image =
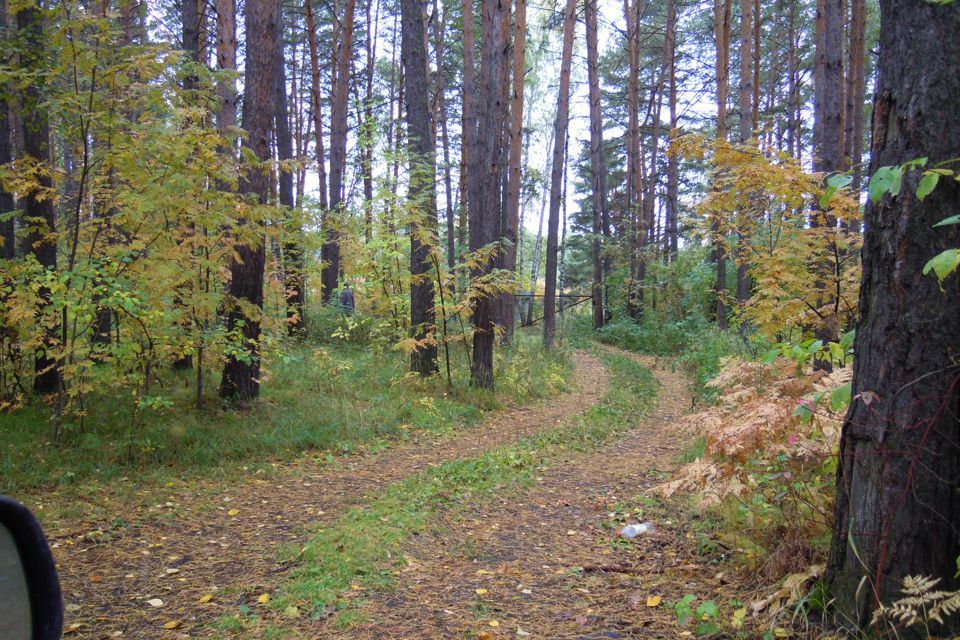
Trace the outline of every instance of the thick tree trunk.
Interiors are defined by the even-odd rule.
[[[217,40],[216,46],[218,66],[221,71],[234,72],[237,66],[236,19],[236,0],[216,0]],[[220,77],[216,90],[218,100],[217,123],[217,129],[224,135],[228,136],[231,129],[236,126],[237,93],[235,81],[232,77],[224,78]],[[232,153],[233,148],[227,150]]]
[[[496,241],[501,217],[501,165],[503,160],[502,145],[506,112],[505,95],[506,56],[509,40],[506,18],[510,9],[506,0],[482,0],[482,51],[480,89],[480,109],[477,113],[476,137],[471,146],[473,159],[469,164],[468,191],[470,251],[476,251]],[[471,372],[471,385],[482,388],[493,389],[494,305],[494,297],[485,294],[477,302],[474,309],[473,357]],[[493,265],[487,264],[473,275],[481,278],[488,273]]]
[[[354,26],[355,0],[346,0],[345,10],[339,24],[339,37],[336,45],[335,68],[331,113],[329,206],[323,231],[325,237],[322,247],[322,300],[329,303],[333,291],[337,289],[341,272],[339,228],[344,212],[344,180],[345,174],[348,125],[348,101],[351,73],[352,42]]]
[[[410,296],[412,337],[422,344],[411,353],[411,371],[428,376],[438,371],[434,297],[434,282],[430,275],[432,269],[431,252],[437,243],[436,177],[435,149],[430,104],[430,93],[427,73],[428,67],[427,52],[424,41],[424,29],[419,0],[401,0],[402,37],[402,59],[406,81],[406,113],[410,154],[409,159],[410,187],[408,196],[412,213],[411,232],[411,275]]]
[[[474,214],[473,209],[472,196],[477,193],[471,173],[474,169],[474,158],[477,153],[477,107],[476,102],[477,80],[475,58],[475,49],[474,0],[462,0],[461,8],[463,43],[462,115],[460,183],[460,218],[458,222],[458,241],[462,251],[467,242],[468,222]]]
[[[220,397],[244,401],[256,398],[259,393],[260,377],[260,313],[263,307],[263,283],[265,260],[265,246],[260,220],[242,220],[245,226],[254,228],[244,230],[249,237],[236,248],[236,258],[230,262],[231,279],[228,291],[227,329],[238,330],[243,339],[244,356],[231,355],[226,361],[220,386]],[[247,48],[243,110],[243,123],[248,135],[243,144],[261,161],[268,161],[270,157],[269,135],[273,118],[273,100],[276,88],[274,79],[275,51],[278,39],[277,0],[246,0],[245,29]],[[257,204],[268,205],[270,192],[270,171],[261,167],[250,167],[240,180],[239,193],[250,195]],[[256,308],[253,313],[248,312],[250,307]]]
[[[590,123],[591,199],[592,211],[592,257],[593,263],[592,312],[594,329],[600,329],[605,323],[603,288],[604,281],[602,231],[602,222],[606,207],[606,171],[604,157],[603,132],[598,53],[597,0],[587,0],[585,8],[586,42],[587,47]]]
[[[569,123],[569,100],[574,32],[576,21],[576,0],[567,0],[566,5],[557,106],[554,124],[554,143],[548,223],[544,303],[544,331],[543,336],[544,346],[549,349],[555,345],[556,333],[557,272],[559,219],[561,206],[563,177],[565,165],[564,151]]]
[[[30,5],[20,9],[15,15],[21,41],[20,68],[40,75],[27,86],[20,97],[21,113],[23,128],[23,148],[25,156],[45,165],[50,164],[49,135],[49,115],[47,110],[43,71],[45,56],[44,44],[45,40],[44,24],[41,12],[36,6]],[[40,265],[51,271],[57,269],[56,216],[52,201],[44,193],[53,188],[51,176],[45,172],[39,172],[37,189],[24,194],[23,216],[24,226],[30,228],[26,243],[28,253],[34,257]],[[46,325],[43,350],[38,351],[35,356],[34,393],[47,394],[57,392],[62,385],[59,364],[49,353],[56,345],[55,320],[42,318]],[[50,292],[45,286],[37,292],[43,306],[50,300]]]
[[[908,171],[899,194],[866,205],[860,309],[862,317],[856,338],[852,403],[843,426],[838,469],[836,519],[828,567],[828,580],[840,618],[866,627],[878,602],[887,603],[898,596],[901,578],[908,575],[941,578],[937,589],[957,589],[956,559],[960,553],[960,370],[960,273],[947,277],[942,290],[934,276],[921,274],[927,260],[942,251],[960,245],[960,225],[933,228],[936,223],[960,210],[960,183],[943,179],[922,203],[914,196],[921,172]],[[960,134],[960,38],[960,7],[917,0],[881,0],[879,72],[874,112],[871,171],[926,157],[930,167],[946,161],[956,171]],[[934,635],[949,636],[960,631],[960,619],[953,615],[948,630],[932,628]],[[917,627],[898,636],[927,637]]]
[[[842,97],[843,93],[842,52],[843,14],[841,7],[843,0],[817,0],[817,27],[814,98],[813,157],[813,168],[815,172],[831,173],[840,169],[842,152]]]
[[[512,85],[510,98],[509,149],[507,169],[506,205],[502,235],[506,242],[500,262],[501,267],[510,271],[517,272],[517,244],[520,238],[519,227],[520,194],[521,186],[521,167],[526,47],[526,0],[516,0],[514,12],[512,59]],[[503,327],[506,340],[510,340],[514,332],[514,318],[515,296],[511,293],[505,293],[500,296],[497,302],[497,323]]]

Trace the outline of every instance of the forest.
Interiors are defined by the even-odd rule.
[[[58,567],[66,638],[185,638],[918,638],[960,638],[960,7],[950,0],[385,0],[0,0],[0,489],[40,517]]]

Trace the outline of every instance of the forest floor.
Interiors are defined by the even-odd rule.
[[[66,605],[66,632],[76,638],[309,637],[378,638],[585,638],[675,637],[680,633],[674,611],[660,605],[692,593],[705,600],[730,588],[716,569],[698,563],[694,542],[680,511],[642,495],[645,488],[662,481],[691,442],[670,425],[693,407],[686,380],[665,361],[629,356],[653,372],[659,387],[648,414],[619,438],[593,448],[565,447],[563,439],[551,443],[563,453],[533,470],[527,484],[496,483],[484,489],[484,500],[459,500],[458,508],[430,510],[430,524],[392,541],[385,553],[394,563],[389,588],[378,589],[347,574],[336,606],[308,611],[285,584],[305,580],[298,572],[315,537],[345,518],[363,522],[357,511],[399,490],[416,503],[423,490],[410,479],[503,450],[540,437],[603,403],[611,373],[596,355],[580,350],[574,354],[573,391],[529,407],[510,407],[490,413],[479,426],[438,438],[427,435],[382,451],[331,459],[307,457],[246,479],[220,483],[170,483],[141,506],[108,521],[63,520],[60,527],[48,532],[59,567]],[[653,520],[654,532],[629,541],[616,536],[624,521]],[[328,555],[352,552],[350,536],[378,538],[369,528],[340,540]],[[378,518],[389,532],[391,510]],[[426,475],[428,488],[441,480]]]

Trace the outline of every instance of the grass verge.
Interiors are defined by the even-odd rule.
[[[129,399],[103,394],[90,403],[88,414],[67,427],[62,443],[55,446],[48,439],[51,408],[39,403],[10,414],[0,414],[0,492],[46,508],[41,514],[48,523],[60,516],[70,517],[69,496],[101,496],[92,502],[99,503],[105,492],[120,494],[176,482],[228,475],[242,468],[271,470],[278,462],[295,458],[307,451],[343,453],[360,448],[377,448],[427,432],[433,436],[477,423],[485,411],[505,403],[525,404],[566,391],[571,367],[566,352],[544,353],[535,336],[520,335],[511,348],[498,350],[496,361],[497,394],[470,389],[466,359],[461,358],[450,388],[439,375],[425,380],[406,374],[406,359],[402,354],[349,344],[292,344],[266,364],[261,398],[247,409],[226,407],[209,401],[201,410],[194,407],[189,378],[168,370],[162,373],[163,402],[132,424]],[[64,509],[54,515],[55,502],[64,502]],[[96,518],[96,513],[72,514]],[[91,509],[87,501],[80,507]]]
[[[567,420],[559,427],[477,457],[450,462],[414,475],[389,487],[378,499],[350,511],[330,525],[314,531],[309,544],[291,554],[300,564],[274,598],[269,622],[250,609],[223,617],[216,625],[222,630],[255,629],[262,634],[266,623],[274,634],[292,618],[338,616],[338,624],[352,625],[362,613],[353,605],[365,589],[388,590],[404,561],[403,546],[408,538],[430,526],[433,515],[443,509],[455,509],[462,504],[477,504],[531,485],[540,467],[550,465],[571,451],[591,451],[640,423],[656,395],[656,382],[651,372],[627,356],[605,353],[602,358],[612,375],[603,403]]]

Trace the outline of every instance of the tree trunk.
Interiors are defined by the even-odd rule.
[[[461,8],[463,35],[463,58],[462,103],[461,156],[460,179],[460,219],[458,223],[458,241],[462,251],[467,241],[468,224],[474,204],[471,204],[471,173],[474,169],[473,160],[478,142],[476,138],[478,124],[476,98],[477,83],[475,57],[474,0],[462,0]]]
[[[10,119],[10,107],[8,97],[4,91],[0,91],[0,166],[10,163],[13,159]],[[0,220],[0,259],[12,260],[16,257],[15,228],[13,216]],[[9,33],[7,21],[8,17],[6,0],[0,0],[0,43],[5,47],[10,45],[13,34]],[[7,191],[0,184],[0,216],[11,213],[16,209],[13,194]]]
[[[519,227],[520,194],[521,186],[521,167],[526,47],[526,0],[516,0],[514,14],[512,61],[512,86],[510,99],[509,150],[507,173],[506,206],[502,236],[506,242],[500,263],[502,268],[517,273],[517,244],[520,238]],[[500,295],[498,302],[498,323],[503,327],[506,340],[510,341],[514,332],[514,317],[515,297],[512,292]]]
[[[674,261],[678,253],[679,183],[679,160],[676,153],[670,153],[667,160],[666,236],[665,247],[666,262]],[[671,136],[678,126],[677,95],[676,62],[676,45],[677,21],[675,0],[668,0],[666,34],[666,45],[669,58],[668,69],[669,87],[668,101],[669,107]]]
[[[311,73],[311,108],[315,137],[315,150],[318,167],[318,203],[321,210],[325,212],[328,208],[326,161],[324,148],[320,85],[320,73],[318,48],[315,29],[315,19],[311,0],[304,0]]]
[[[401,0],[402,37],[402,59],[406,81],[406,113],[410,154],[409,159],[410,187],[408,196],[411,209],[411,275],[410,296],[412,337],[422,344],[411,353],[411,370],[425,376],[438,371],[434,297],[434,283],[431,277],[431,252],[436,243],[437,212],[436,207],[436,172],[435,149],[430,104],[430,93],[427,73],[428,67],[427,52],[424,41],[424,24],[421,16],[419,0]]]
[[[25,156],[46,166],[50,164],[49,135],[49,115],[47,109],[44,83],[45,49],[44,23],[41,10],[32,4],[21,9],[15,14],[19,35],[23,42],[20,57],[20,68],[39,75],[23,91],[20,100],[23,129],[23,148]],[[23,216],[24,226],[30,228],[26,243],[28,253],[34,257],[41,266],[53,272],[57,267],[56,216],[52,201],[44,194],[53,188],[51,176],[45,172],[39,172],[37,189],[24,194]],[[43,318],[43,323],[47,325],[44,331],[44,349],[37,352],[35,358],[34,392],[40,394],[56,393],[62,385],[59,363],[48,354],[56,347],[56,332],[53,319]],[[44,306],[50,301],[50,292],[45,286],[38,290],[38,297]],[[38,313],[42,315],[45,311],[39,308]]]
[[[842,88],[843,84],[842,61],[842,41],[843,23],[842,0],[817,0],[817,34],[815,67],[813,147],[814,171],[828,174],[840,170],[842,151]]]
[[[933,228],[936,223],[960,210],[960,183],[944,178],[921,204],[914,195],[921,172],[907,172],[899,195],[866,204],[860,308],[862,318],[856,336],[852,403],[843,426],[838,467],[836,516],[827,577],[840,617],[866,627],[877,604],[898,597],[901,579],[908,575],[941,578],[937,589],[957,590],[956,559],[960,553],[960,394],[960,307],[960,274],[954,272],[940,287],[934,275],[922,275],[925,262],[942,251],[960,246],[960,225]],[[881,23],[870,171],[926,157],[930,167],[944,162],[955,171],[960,140],[960,48],[960,11],[955,5],[939,5],[921,0],[880,0]],[[960,630],[960,619],[953,615],[947,629],[932,627],[932,635],[949,637]],[[898,637],[928,637],[915,627]]]
[[[606,171],[605,167],[598,53],[597,0],[587,0],[585,7],[586,40],[588,67],[588,89],[590,117],[591,202],[592,208],[592,254],[593,265],[592,312],[594,329],[600,329],[605,323],[603,288],[604,275],[602,249],[602,221],[606,208]]]
[[[336,44],[335,67],[331,113],[329,210],[327,211],[322,250],[322,300],[329,303],[333,291],[338,287],[341,269],[339,227],[345,212],[344,187],[348,126],[347,113],[351,71],[352,41],[354,25],[355,0],[346,0],[344,13],[339,23],[339,37]]]
[[[627,314],[637,320],[642,313],[643,293],[636,281],[638,275],[640,256],[645,235],[642,223],[642,201],[641,150],[639,112],[639,31],[638,0],[624,0],[624,11],[626,22],[626,28],[628,71],[627,94],[628,122],[626,134],[626,153],[627,165],[626,188],[626,215],[630,218],[629,241],[629,277],[627,287]]]
[[[286,317],[288,334],[292,336],[302,332],[304,320],[305,298],[303,264],[302,231],[292,215],[294,204],[293,175],[290,169],[280,166],[278,191],[279,203],[287,222],[284,231],[283,258],[283,271],[285,278]],[[278,37],[274,56],[275,60],[274,80],[275,84],[274,105],[274,127],[278,160],[282,163],[291,161],[293,157],[293,148],[288,119],[286,69],[284,50],[283,7],[281,2],[277,2],[277,13]]]
[[[569,95],[574,33],[576,21],[576,0],[567,0],[566,5],[557,107],[554,125],[554,143],[548,224],[544,302],[544,328],[543,339],[545,348],[553,348],[556,336],[556,323],[558,238],[563,179],[565,164],[564,151],[569,123]]]
[[[373,168],[374,140],[376,128],[376,123],[374,119],[374,102],[373,85],[375,72],[376,52],[376,45],[378,34],[380,2],[377,0],[375,19],[371,14],[373,0],[367,0],[365,13],[367,38],[366,42],[365,91],[363,113],[363,129],[360,141],[361,147],[361,164],[364,199],[364,236],[367,243],[371,242],[373,237]]]
[[[226,360],[220,387],[220,397],[244,401],[254,399],[259,395],[260,375],[260,313],[263,307],[263,282],[265,262],[265,245],[260,220],[244,219],[240,224],[254,227],[247,240],[236,246],[236,258],[230,261],[231,278],[227,299],[227,331],[238,331],[243,339],[243,356],[232,355]],[[245,30],[247,49],[242,121],[247,133],[244,144],[261,163],[270,159],[269,135],[273,118],[273,100],[276,89],[274,74],[276,68],[275,49],[278,45],[277,0],[246,0],[245,15]],[[249,195],[258,205],[268,205],[270,192],[270,171],[261,167],[249,167],[239,181],[239,193]],[[249,313],[249,307],[255,307],[256,311]]]
[[[738,134],[740,145],[747,145],[754,134],[753,115],[755,106],[754,101],[755,92],[754,45],[753,39],[755,23],[754,16],[754,0],[741,0],[740,53],[739,120]],[[737,238],[738,242],[736,256],[736,301],[738,306],[744,306],[750,295],[746,244],[750,241],[746,231],[751,211],[741,209],[737,213]]]
[[[851,0],[850,48],[847,81],[845,96],[846,100],[845,135],[845,155],[843,169],[852,170],[852,181],[850,187],[855,193],[859,193],[862,185],[862,161],[863,127],[865,92],[865,40],[866,18],[866,0]],[[859,221],[854,220],[848,225],[851,231],[859,231]]]
[[[730,11],[729,0],[714,0],[714,28],[716,47],[716,62],[717,140],[726,140],[727,135],[726,118],[726,107],[729,84],[729,61]],[[711,226],[714,244],[712,259],[716,267],[716,319],[718,327],[722,330],[726,330],[728,325],[726,298],[726,250],[719,220],[714,220]]]
[[[469,164],[468,191],[470,251],[476,251],[496,241],[501,217],[501,165],[503,160],[502,147],[505,120],[504,87],[507,51],[509,39],[507,27],[508,5],[504,0],[482,0],[482,52],[480,86],[480,109],[477,113],[477,127],[474,140],[471,145],[472,160]],[[471,384],[476,387],[492,389],[494,384],[493,376],[494,318],[494,298],[490,295],[482,295],[474,306],[473,357],[471,371]],[[488,263],[473,273],[475,278],[488,274],[493,265]]]

